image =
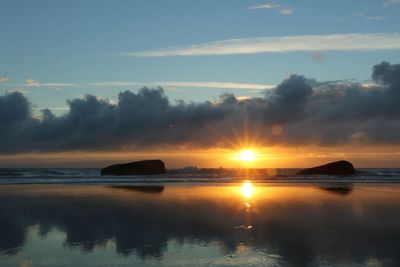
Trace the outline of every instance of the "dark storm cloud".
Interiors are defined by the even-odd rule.
[[[129,150],[172,145],[201,147],[226,146],[244,132],[248,132],[269,145],[305,145],[310,144],[329,145],[355,143],[370,144],[400,144],[400,64],[393,65],[385,61],[373,67],[372,78],[377,84],[369,88],[358,83],[344,82],[319,83],[314,80],[297,75],[292,75],[272,90],[266,90],[263,96],[240,101],[233,94],[223,94],[217,102],[187,103],[180,101],[171,103],[161,88],[155,89],[142,88],[138,93],[127,91],[119,93],[118,103],[114,104],[107,100],[89,94],[82,99],[74,99],[67,101],[70,109],[67,114],[57,117],[49,110],[43,110],[41,120],[32,116],[30,104],[21,93],[15,92],[0,97],[0,152],[91,150],[124,149]],[[280,131],[273,131],[274,127],[279,127]]]

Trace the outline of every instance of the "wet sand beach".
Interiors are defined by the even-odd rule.
[[[399,250],[400,230],[400,184],[276,184],[242,182],[226,185],[210,184],[199,186],[190,185],[146,186],[60,185],[5,185],[0,187],[0,265],[5,267],[12,266],[323,266],[398,266],[400,262]]]

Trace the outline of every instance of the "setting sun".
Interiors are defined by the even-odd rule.
[[[251,150],[245,150],[241,151],[238,158],[239,160],[248,162],[253,161],[257,158],[256,157],[255,153]]]

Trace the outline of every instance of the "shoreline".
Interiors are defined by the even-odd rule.
[[[149,181],[146,182],[142,181],[134,181],[130,182],[126,181],[114,181],[106,182],[102,181],[96,182],[29,182],[22,183],[22,182],[11,183],[13,182],[0,183],[0,187],[5,186],[42,185],[70,185],[107,186],[178,186],[234,186],[239,185],[246,181],[248,181],[255,185],[263,186],[270,185],[317,185],[363,185],[400,185],[400,181],[372,180],[367,181],[363,180],[289,180],[264,180],[264,181],[248,179],[242,179],[237,181],[230,181],[222,182],[208,181],[200,182],[196,181],[178,182],[173,181],[169,182]]]

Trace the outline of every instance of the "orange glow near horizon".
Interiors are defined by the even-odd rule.
[[[7,155],[7,154],[0,155],[0,167],[80,167],[99,168],[113,164],[148,159],[160,159],[164,161],[167,169],[179,168],[189,166],[196,166],[200,168],[300,168],[317,166],[333,161],[345,159],[350,161],[358,168],[398,168],[400,160],[400,146],[388,147],[320,147],[312,146],[302,147],[262,146],[254,143],[240,144],[227,148],[182,148],[150,150],[124,151],[92,151],[50,152],[42,153],[36,152]],[[251,161],[240,160],[239,155],[245,150],[251,150],[255,156],[255,160]]]

